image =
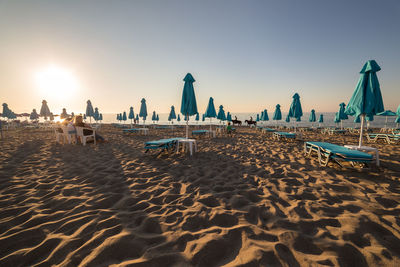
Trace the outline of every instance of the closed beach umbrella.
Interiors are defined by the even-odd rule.
[[[157,112],[153,111],[152,118],[153,124],[156,120],[156,113]]]
[[[309,118],[309,122],[316,122],[316,117],[314,108],[313,110],[312,108],[311,113]]]
[[[273,120],[280,120],[282,119],[282,115],[280,107],[280,104],[278,104],[277,103],[276,108],[273,115]]]
[[[83,119],[86,120],[86,116],[87,115],[83,114]]]
[[[167,120],[172,121],[173,124],[173,119],[176,119],[176,115],[174,106],[171,106],[170,114],[169,115],[169,119]]]
[[[297,117],[299,118],[296,118],[296,122],[300,122],[301,121],[301,117]]]
[[[338,123],[341,122],[340,116],[338,111],[337,113],[336,111],[334,119],[334,123]]]
[[[258,113],[256,116],[256,120],[257,122],[260,121],[260,117]]]
[[[222,105],[220,105],[219,108],[218,114],[217,116],[217,120],[218,118],[221,122],[226,120],[225,112]]]
[[[100,113],[99,118],[100,121],[103,121],[103,117],[102,113]]]
[[[215,108],[214,103],[212,96],[211,98],[210,96],[206,111],[204,114],[205,119],[206,118],[210,118],[210,133],[211,131],[211,122],[212,118],[218,117],[217,116]]]
[[[157,123],[159,120],[159,114],[157,114],[156,119]]]
[[[40,112],[40,116],[44,117],[45,121],[46,120],[48,119],[46,118],[50,116],[50,111],[48,107],[47,102],[48,101],[44,100],[43,99],[42,104]]]
[[[361,121],[360,116],[356,116],[354,120],[354,123],[360,123]]]
[[[184,121],[189,121],[189,116],[185,115],[184,116]]]
[[[319,122],[319,124],[323,123],[324,122],[324,118],[323,114],[320,114],[318,122]]]
[[[96,106],[94,113],[93,118],[94,116],[95,121],[98,121],[99,119],[99,114],[100,116],[98,108]]]
[[[289,112],[289,117],[294,118],[296,118],[296,121],[300,121],[299,120],[303,115],[300,99],[300,96],[296,92],[293,96],[293,100],[290,107]],[[296,126],[295,129],[296,131]]]
[[[285,121],[289,123],[290,122],[290,118],[289,113],[286,117]]]
[[[94,115],[94,112],[92,104],[90,100],[87,100],[86,114],[86,116],[90,118],[90,124],[91,122],[91,117],[95,116]]]
[[[354,116],[361,116],[361,127],[360,134],[359,147],[362,147],[363,127],[364,120],[367,115],[374,115],[384,111],[384,106],[379,83],[376,73],[381,70],[380,66],[376,62],[375,60],[368,60],[365,64],[360,72],[361,75],[355,90],[345,110],[346,114]]]
[[[178,114],[177,121],[180,122],[181,121],[180,114]]]
[[[117,114],[116,119],[118,122],[119,120],[119,114]]]
[[[141,117],[143,120],[145,125],[145,121],[147,117],[148,113],[147,114],[147,109],[146,100],[143,98],[142,97],[140,110],[139,117]]]
[[[227,112],[227,121],[231,122],[232,121],[232,117],[230,113],[231,112]]]
[[[122,120],[124,121],[124,124],[127,119],[127,115],[125,111],[124,111],[122,116]]]
[[[139,122],[139,116],[140,115],[136,114],[136,118],[135,118],[137,122],[138,124]]]
[[[2,117],[9,118],[10,118],[12,114],[11,115],[12,111],[8,108],[8,104],[4,103],[1,105],[3,106]]]
[[[134,116],[134,112],[133,107],[130,107],[130,109],[128,117],[131,121],[131,126],[132,128],[133,121],[135,117]]]
[[[37,120],[39,118],[39,114],[37,113],[36,109],[33,109],[33,110],[30,115],[30,119],[33,120]]]
[[[269,121],[269,118],[268,114],[267,109],[264,109],[262,119],[262,121]]]
[[[345,103],[340,103],[339,106],[340,108],[339,109],[338,116],[340,120],[341,125],[341,129],[343,129],[343,120],[347,120],[348,119],[348,115],[345,112],[345,105],[346,107]]]
[[[384,116],[386,117],[385,122],[385,130],[387,127],[387,123],[389,115],[390,116],[396,116],[396,113],[390,110],[386,110],[384,111],[375,115],[380,116]]]
[[[199,117],[199,113],[197,113],[195,118],[195,122],[196,120],[198,122],[200,118]]]
[[[205,114],[203,114],[202,117],[202,121],[205,121]]]
[[[198,113],[196,99],[193,84],[195,80],[191,74],[187,72],[187,74],[183,80],[185,81],[182,95],[181,108],[180,110],[182,114],[189,117],[194,115]],[[186,138],[188,138],[188,119],[187,117],[186,124]]]
[[[61,115],[60,113],[60,118],[63,119],[67,118],[68,116],[67,111],[66,113],[66,108],[63,108],[62,111]]]
[[[121,112],[119,115],[119,119],[121,123],[123,120],[123,116]]]

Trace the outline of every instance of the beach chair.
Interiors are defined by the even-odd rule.
[[[380,139],[388,144],[392,144],[399,143],[400,141],[400,134],[392,134],[374,133],[367,133],[366,137],[368,142],[377,143]]]
[[[81,140],[82,144],[85,146],[87,142],[88,139],[93,139],[94,144],[96,145],[95,130],[91,128],[83,127],[78,127],[77,125],[76,130],[77,137],[78,136]],[[90,134],[84,134],[84,130],[89,130],[90,132]]]
[[[276,132],[276,130],[271,128],[265,127],[267,128],[263,128],[261,129],[262,133],[271,133]]]
[[[132,128],[130,129],[122,129],[122,132],[125,133],[138,133],[140,130],[137,128]]]
[[[330,160],[342,167],[343,167],[340,161],[345,161],[350,162],[354,167],[355,163],[367,164],[373,161],[373,156],[370,154],[356,150],[353,150],[339,145],[323,142],[304,142],[304,152],[306,156],[311,156],[312,152],[316,152],[320,166],[327,166]]]
[[[295,139],[299,136],[298,135],[297,133],[281,132],[275,131],[277,132],[273,132],[273,138],[276,140],[287,140],[285,141],[292,140],[297,140]]]
[[[209,130],[193,130],[192,132],[192,136],[205,136],[209,134]]]
[[[161,151],[157,154],[161,154],[162,152],[171,150],[175,149],[176,145],[178,140],[182,139],[186,139],[184,138],[170,138],[168,139],[164,139],[156,140],[145,142],[145,144],[144,149],[145,147],[145,153],[146,153],[151,150],[156,150],[160,149]]]
[[[328,129],[327,132],[329,135],[338,134],[345,134],[346,132],[346,130],[336,129]]]
[[[56,138],[56,142],[62,142],[60,141],[64,140],[64,131],[60,125],[56,125],[52,128],[54,128],[55,138]]]

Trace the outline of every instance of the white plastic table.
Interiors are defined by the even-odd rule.
[[[149,129],[147,128],[139,128],[139,131],[144,135],[148,135],[148,133]]]
[[[197,152],[197,144],[195,139],[179,139],[177,142],[177,152],[179,151],[180,145],[182,145],[182,149],[185,149],[185,147],[189,148],[190,154],[192,157],[193,153],[193,148],[194,146],[194,151]]]
[[[345,145],[344,147],[354,150],[356,150],[366,152],[372,152],[376,155],[374,155],[375,162],[377,166],[380,166],[379,155],[379,150],[376,148],[366,146],[362,146],[360,147],[356,145]]]

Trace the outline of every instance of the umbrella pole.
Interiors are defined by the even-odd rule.
[[[187,119],[186,122],[186,139],[188,139],[188,123],[189,117],[188,119],[188,114],[186,114]]]
[[[363,146],[362,145],[363,131],[364,126],[364,122],[365,114],[361,114],[361,121],[360,132],[359,147]]]

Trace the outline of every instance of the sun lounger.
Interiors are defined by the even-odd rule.
[[[370,142],[376,143],[377,142],[380,140],[382,140],[389,144],[399,143],[400,141],[400,134],[387,134],[379,133],[377,134],[373,133],[369,133],[365,136],[367,137],[367,141]]]
[[[356,150],[353,150],[339,145],[323,142],[304,142],[304,152],[306,156],[311,156],[312,152],[317,152],[319,162],[321,166],[327,166],[327,165],[331,159],[340,166],[342,166],[340,161],[344,161],[351,162],[354,166],[354,163],[362,163],[366,164],[373,161],[373,156],[367,153]]]
[[[346,130],[336,129],[328,129],[327,132],[329,135],[338,134],[345,134],[346,132]]]
[[[295,140],[297,136],[297,134],[296,133],[282,132],[273,132],[273,138],[277,140],[282,140],[280,139],[289,140]]]
[[[136,128],[131,128],[133,129],[124,129],[122,130],[124,134],[125,133],[138,133],[140,130]]]
[[[208,134],[209,134],[209,130],[193,130],[192,133],[193,136],[204,136]]]
[[[167,150],[174,149],[176,145],[178,140],[182,139],[186,139],[184,138],[171,138],[167,139],[163,139],[145,142],[145,146],[144,148],[146,149],[145,153],[146,153],[151,149],[161,149],[160,153]]]
[[[264,133],[272,132],[276,132],[276,130],[271,128],[266,127],[268,128],[263,128],[260,130]]]

